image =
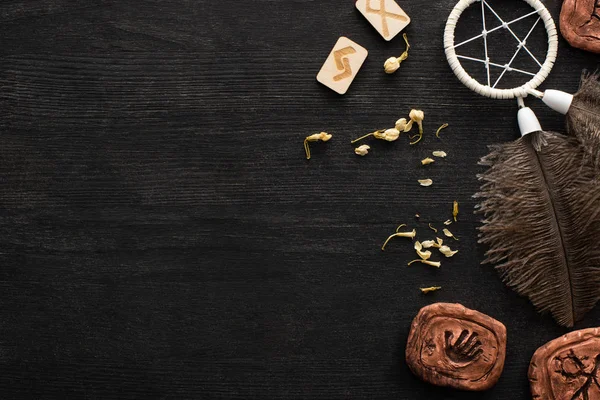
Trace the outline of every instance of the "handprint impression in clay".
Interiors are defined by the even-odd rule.
[[[454,336],[452,331],[447,330],[445,333],[445,352],[448,359],[457,364],[461,364],[465,365],[476,361],[483,352],[481,341],[478,339],[478,335],[475,331],[470,334],[469,330],[463,330],[458,338],[452,343]]]

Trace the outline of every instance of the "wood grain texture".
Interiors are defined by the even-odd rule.
[[[528,399],[527,365],[536,347],[564,333],[548,316],[538,316],[528,302],[504,287],[493,268],[479,266],[484,250],[476,245],[477,216],[472,215],[478,159],[487,152],[487,144],[516,139],[514,102],[500,102],[478,97],[459,84],[446,64],[442,48],[442,28],[454,1],[404,1],[401,6],[413,20],[407,30],[412,47],[409,57],[394,76],[383,74],[383,61],[405,49],[400,36],[387,44],[351,4],[343,8],[338,0],[246,1],[147,0],[82,2],[53,0],[14,1],[0,3],[0,234],[0,392],[3,398],[329,399]],[[483,394],[470,394],[432,387],[412,376],[402,358],[411,321],[421,307],[436,301],[458,302],[505,322],[509,337],[505,370],[497,386]],[[384,239],[402,222],[414,224],[421,236],[430,236],[426,223],[415,224],[413,217],[419,211],[424,222],[447,220],[454,199],[462,204],[458,222],[451,231],[460,238],[459,253],[438,269],[406,264],[413,256],[408,242],[392,241],[384,253],[379,250]],[[340,97],[313,79],[335,39],[344,34],[369,49],[369,57],[346,97]],[[415,106],[425,111],[426,138],[414,147],[403,137],[395,143],[372,142],[368,157],[356,157],[350,139],[392,123]],[[599,58],[570,48],[561,40],[558,60],[546,86],[574,92],[582,68],[595,68]],[[335,135],[330,142],[311,147],[313,158],[306,162],[301,142],[306,135],[323,130]],[[532,102],[546,130],[562,130],[563,118]],[[419,161],[439,148],[449,156],[424,170]],[[597,326],[600,311],[594,310],[577,327]],[[418,287],[441,285],[443,290],[424,297]],[[432,133],[444,122],[450,123],[438,142]],[[434,187],[419,187],[416,180],[434,178]],[[559,1],[548,1],[555,19],[559,14]]]

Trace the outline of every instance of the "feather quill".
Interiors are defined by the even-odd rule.
[[[550,132],[538,131],[526,135],[513,142],[490,147],[492,152],[479,163],[490,168],[478,177],[482,183],[480,192],[473,197],[481,199],[477,212],[483,214],[484,220],[480,230],[480,242],[489,246],[484,263],[494,263],[505,283],[521,295],[526,295],[540,312],[550,312],[559,324],[570,327],[595,305],[600,297],[600,201],[600,185],[590,183],[595,175],[594,168],[584,160],[584,151],[577,139]]]

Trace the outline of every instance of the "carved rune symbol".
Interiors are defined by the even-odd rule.
[[[408,19],[404,16],[396,14],[386,11],[386,7],[385,4],[386,0],[379,0],[379,9],[375,9],[371,7],[371,0],[367,0],[366,9],[367,13],[377,14],[381,16],[383,34],[384,38],[390,35],[387,20],[387,18],[391,18],[396,19],[402,21],[408,21]]]
[[[338,81],[352,76],[352,72],[351,68],[350,63],[347,57],[348,55],[356,53],[356,50],[352,47],[349,46],[342,49],[338,50],[334,52],[334,57],[337,69],[343,72],[333,77],[334,81]]]
[[[483,352],[481,345],[482,345],[481,341],[477,339],[478,334],[474,332],[469,336],[469,330],[463,330],[460,335],[452,345],[452,341],[454,334],[450,331],[445,331],[445,351],[447,358],[456,363],[463,364],[467,364],[476,360]]]
[[[577,357],[572,349],[568,353],[565,357],[558,356],[554,359],[558,361],[560,367],[561,368],[555,371],[568,379],[576,379],[582,377],[587,378],[583,384],[574,394],[571,398],[571,400],[588,400],[590,387],[594,385],[600,388],[600,384],[596,375],[600,366],[600,354],[596,355],[593,361],[593,367],[591,371],[585,372],[587,368],[583,361],[589,359],[586,357]]]

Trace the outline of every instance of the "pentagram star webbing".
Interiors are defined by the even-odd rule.
[[[523,48],[529,55],[541,68],[542,65],[526,46],[526,42],[529,37],[539,22],[542,17],[538,17],[523,40],[518,37],[510,27],[510,25],[539,12],[539,9],[507,22],[505,22],[492,7],[488,4],[486,0],[477,0],[481,2],[482,26],[482,33],[453,46],[454,49],[479,38],[483,38],[484,42],[485,55],[485,59],[476,58],[459,55],[456,56],[459,58],[480,62],[485,64],[487,76],[487,86],[495,88],[507,71],[513,71],[528,75],[535,76],[534,73],[511,67],[514,60]],[[507,29],[518,42],[517,49],[508,63],[503,65],[490,62],[488,52],[487,35],[502,28]],[[486,29],[485,11],[486,7],[491,11],[498,20],[502,24],[489,30]],[[490,71],[490,66],[502,68],[504,69],[496,81],[491,86]]]

